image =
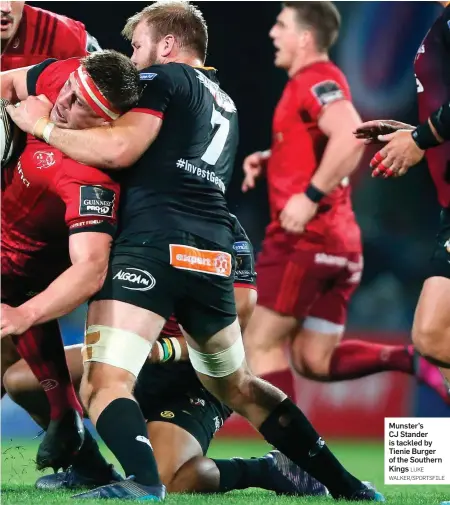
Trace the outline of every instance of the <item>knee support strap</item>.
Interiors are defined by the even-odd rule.
[[[100,325],[92,325],[87,328],[84,343],[82,350],[83,363],[90,362],[99,362],[108,364],[128,371],[137,377],[145,362],[151,350],[151,344],[146,340],[137,334],[127,331]]]
[[[202,353],[194,349],[188,345],[188,350],[191,363],[194,369],[198,372],[208,376],[218,378],[230,375],[240,368],[245,358],[245,352],[242,337],[239,337],[236,342],[226,349],[217,353],[212,354]]]

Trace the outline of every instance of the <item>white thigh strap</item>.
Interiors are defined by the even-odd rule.
[[[84,344],[82,349],[83,363],[90,362],[99,362],[108,364],[128,371],[137,377],[149,354],[151,349],[151,344],[145,339],[134,333],[127,331],[100,325],[92,325],[87,328]]]
[[[188,350],[191,363],[194,369],[198,372],[211,377],[225,377],[233,373],[240,368],[245,358],[245,352],[242,337],[239,337],[236,342],[226,349],[217,353],[211,354],[202,353],[194,349],[188,345]]]

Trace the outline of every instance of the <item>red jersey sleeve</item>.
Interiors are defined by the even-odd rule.
[[[344,100],[351,100],[351,96],[349,87],[345,77],[334,65],[330,64],[325,66],[314,69],[308,70],[301,74],[297,80],[297,95],[299,99],[301,112],[306,112],[313,122],[318,122],[321,115],[327,106],[337,101]]]
[[[56,190],[66,206],[65,220],[69,230],[69,234],[84,232],[98,232],[107,233],[114,236],[116,230],[118,209],[120,194],[120,186],[105,173],[95,168],[80,164],[68,158],[64,158],[62,169],[56,182]]]

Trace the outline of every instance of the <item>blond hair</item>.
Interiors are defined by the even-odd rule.
[[[147,25],[151,30],[157,42],[167,35],[172,34],[181,48],[187,49],[192,51],[205,62],[208,42],[208,35],[207,26],[202,13],[198,8],[187,1],[173,0],[160,0],[146,7],[141,11],[130,17],[122,31],[122,35],[129,40],[131,40],[136,27],[140,22],[145,20]]]

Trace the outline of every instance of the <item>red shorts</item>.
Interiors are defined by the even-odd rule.
[[[322,332],[331,333],[343,330],[346,321],[348,304],[353,293],[359,284],[363,265],[361,252],[331,253],[302,249],[298,241],[294,249],[293,244],[267,238],[264,242],[256,264],[258,296],[258,304],[281,314],[292,316],[300,320],[306,320],[305,325]]]

